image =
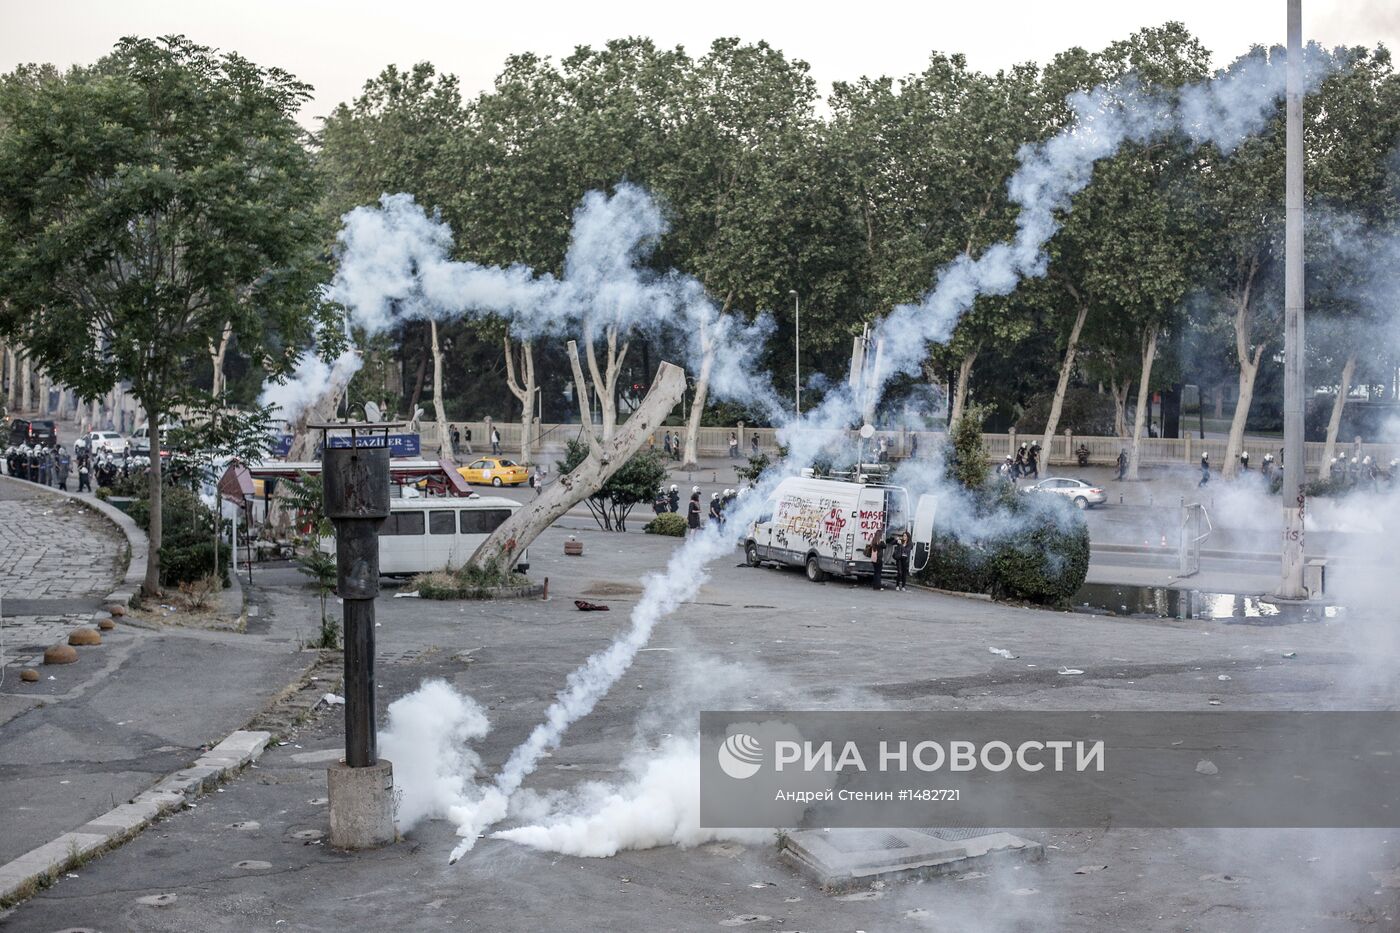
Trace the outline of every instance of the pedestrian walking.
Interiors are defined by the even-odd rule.
[[[1198,484],[1198,488],[1202,487],[1210,482],[1210,471],[1208,457],[1208,452],[1203,452],[1200,460],[1201,478]]]
[[[701,509],[699,488],[695,487],[690,497],[688,506],[687,521],[688,528],[690,533],[697,533],[701,527]]]
[[[454,424],[451,429],[450,436],[450,440],[452,451],[454,457],[459,455],[460,447],[461,435],[458,427]]]
[[[910,459],[917,459],[919,438],[918,434],[915,433],[910,435],[910,451],[909,455]]]
[[[540,477],[538,470],[530,473],[529,484],[532,489],[537,497],[541,493],[542,489]]]
[[[501,456],[500,439],[500,435],[498,430],[493,426],[491,430],[490,441],[493,455],[497,456]]]
[[[1038,467],[1040,452],[1040,444],[1033,444],[1028,450],[1027,457],[1026,473],[1033,479],[1038,479]]]
[[[672,454],[673,444],[671,431],[667,430],[663,436],[663,451],[666,458],[670,459]]]
[[[752,434],[751,441],[751,457],[757,459],[760,455],[760,449],[759,436],[757,432]]]
[[[878,441],[877,448],[877,462],[884,463],[888,461],[888,439],[885,435],[881,435]]]
[[[912,540],[909,532],[905,530],[896,535],[892,550],[892,556],[896,571],[896,591],[904,591],[907,585],[908,573],[912,549]]]
[[[1121,449],[1116,461],[1118,471],[1116,479],[1120,481],[1124,479],[1128,465],[1128,458],[1126,449]]]
[[[464,431],[463,438],[465,442],[466,451],[469,456],[473,453],[472,444],[472,432],[470,426],[467,426]]]
[[[872,583],[872,588],[878,591],[883,589],[882,582],[883,562],[886,545],[883,526],[877,526],[868,546],[868,552],[873,564]]]
[[[729,456],[730,459],[739,459],[739,442],[736,432],[731,432],[729,436],[728,446]]]
[[[1022,443],[1016,453],[1013,463],[1013,477],[1018,478],[1026,473],[1027,467],[1027,463],[1028,447],[1026,443]]]

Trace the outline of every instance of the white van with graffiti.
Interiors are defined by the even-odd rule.
[[[934,497],[921,495],[916,513],[911,511],[905,487],[804,476],[785,479],[777,487],[761,515],[750,525],[743,544],[749,566],[768,564],[803,567],[809,579],[817,583],[829,576],[870,576],[874,565],[867,549],[876,533],[887,538],[900,531],[910,530],[915,547],[910,570],[921,570],[927,562],[933,526]]]

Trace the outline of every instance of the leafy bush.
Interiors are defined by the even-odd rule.
[[[687,518],[679,513],[671,513],[667,512],[657,516],[645,525],[643,529],[645,533],[678,537],[684,537],[687,530]]]
[[[191,490],[177,486],[165,485],[162,490],[163,522],[160,553],[162,586],[173,586],[200,579],[214,572],[223,586],[228,587],[229,547],[218,547],[218,567],[215,569],[215,546],[213,540],[217,518]],[[149,532],[150,504],[148,494],[133,500],[128,513],[138,526]]]
[[[1072,387],[1067,389],[1057,427],[1057,434],[1067,429],[1078,435],[1111,436],[1115,435],[1115,407],[1111,396],[1086,387]],[[1053,399],[1053,391],[1039,394],[1032,398],[1015,425],[1018,434],[1040,436],[1045,429]]]
[[[1019,599],[1046,604],[1064,604],[1083,584],[1089,564],[1089,532],[1081,513],[1059,497],[1020,495],[1008,489],[981,494],[974,500],[975,520],[964,524],[979,531],[955,535],[944,531],[935,535],[929,562],[919,578],[930,585],[954,591],[987,593],[997,598]]]

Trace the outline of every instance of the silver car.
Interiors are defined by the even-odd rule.
[[[1107,495],[1103,489],[1077,479],[1054,477],[1050,477],[1023,488],[1022,491],[1028,493],[1049,493],[1063,496],[1072,500],[1077,508],[1083,509],[1107,503]]]

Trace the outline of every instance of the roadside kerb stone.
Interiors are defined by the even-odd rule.
[[[151,789],[93,819],[76,831],[64,834],[0,867],[0,907],[26,898],[64,872],[93,856],[132,837],[161,816],[184,807],[190,800],[213,788],[259,758],[272,737],[269,732],[237,730],[196,760],[192,766],[168,776]]]

